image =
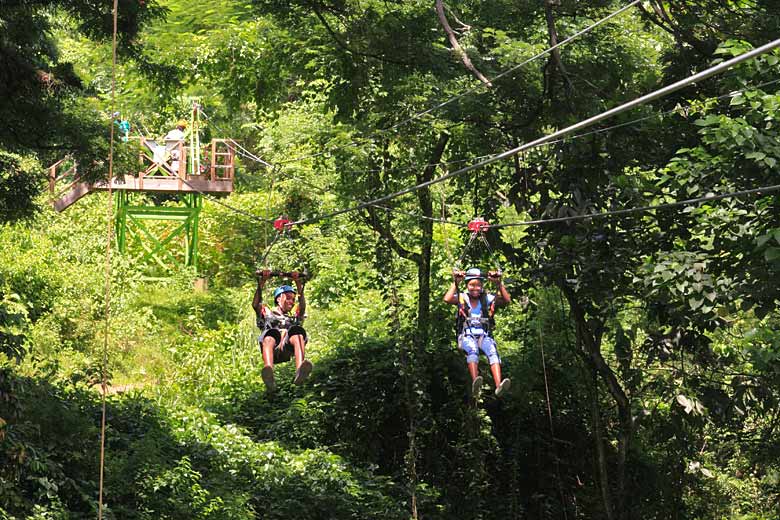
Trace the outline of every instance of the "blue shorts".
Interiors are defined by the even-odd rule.
[[[497,350],[495,341],[492,337],[485,335],[467,335],[463,334],[458,337],[458,345],[466,354],[466,359],[467,363],[474,363],[478,362],[480,349],[486,355],[491,366],[492,365],[501,362]]]

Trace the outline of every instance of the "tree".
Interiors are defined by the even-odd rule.
[[[51,0],[33,3],[22,1],[4,2],[0,20],[3,30],[0,36],[0,119],[4,120],[0,133],[0,151],[4,151],[3,172],[12,187],[0,192],[3,199],[0,206],[21,212],[17,216],[28,214],[33,204],[33,196],[39,192],[41,178],[37,167],[20,174],[31,161],[49,164],[69,153],[81,159],[82,173],[89,178],[104,176],[109,147],[107,135],[110,121],[106,114],[101,115],[86,98],[88,92],[68,62],[61,58],[53,33],[58,23],[56,14],[65,15],[66,20],[72,20],[79,33],[99,41],[110,40],[113,24],[110,4],[76,0]],[[164,13],[154,2],[141,2],[122,0],[119,4],[119,39],[128,54],[140,55],[141,49],[135,42],[140,26]],[[18,154],[12,160],[10,154]]]

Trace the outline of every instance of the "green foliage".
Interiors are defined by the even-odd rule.
[[[51,0],[42,2],[15,2],[5,5],[0,17],[0,25],[3,29],[0,38],[0,117],[4,121],[0,133],[0,214],[0,220],[5,221],[28,215],[33,211],[33,196],[40,192],[43,179],[40,164],[49,165],[71,152],[80,161],[80,174],[90,180],[105,178],[109,146],[107,137],[111,122],[90,92],[86,92],[80,79],[74,71],[72,63],[61,57],[52,29],[61,24],[76,30],[77,34],[104,41],[109,40],[113,30],[111,5],[79,0]],[[119,12],[118,35],[125,47],[135,41],[142,25],[162,13],[155,3],[122,0]],[[9,209],[18,215],[8,214]]]
[[[11,358],[16,358],[18,361],[22,356],[26,329],[28,325],[28,315],[27,308],[20,301],[19,295],[13,293],[11,294],[2,294],[2,300],[0,300],[0,352]]]
[[[268,395],[261,381],[256,327],[249,307],[260,257],[277,232],[265,221],[284,213],[295,220],[308,218],[420,182],[434,145],[444,134],[449,138],[434,175],[516,146],[750,48],[777,32],[774,3],[647,2],[561,49],[559,57],[547,57],[409,122],[407,117],[478,85],[448,43],[429,2],[339,1],[120,2],[120,45],[116,105],[111,100],[110,6],[68,1],[8,6],[0,21],[0,211],[0,381],[0,514],[10,518],[86,518],[95,514],[100,397],[91,387],[108,377],[107,518],[409,518],[413,496],[420,517],[772,518],[778,498],[777,436],[780,370],[776,280],[780,257],[776,195],[765,194],[613,218],[488,231],[494,257],[477,250],[467,261],[501,261],[513,300],[530,302],[500,310],[496,338],[513,390],[499,401],[487,392],[475,403],[468,394],[469,378],[452,336],[452,308],[439,302],[467,232],[416,218],[423,211],[464,222],[477,213],[494,222],[575,216],[773,185],[780,154],[777,144],[777,54],[771,54],[614,121],[621,126],[545,146],[410,196],[291,231],[303,259],[283,240],[266,263],[287,269],[305,264],[314,277],[307,283],[310,381],[294,387],[292,362],[275,367],[280,391]],[[71,152],[90,179],[107,175],[109,110],[119,110],[137,132],[154,134],[190,111],[193,96],[205,107],[203,136],[232,137],[272,166],[240,156],[236,194],[206,202],[202,211],[200,273],[210,281],[209,292],[192,292],[193,270],[177,270],[166,283],[146,284],[132,258],[111,254],[108,303],[105,299],[107,200],[102,194],[86,198],[60,216],[42,207],[33,218],[42,167]],[[561,41],[622,5],[618,2],[495,2],[448,4],[446,13],[466,54],[490,78],[548,47],[550,16]],[[114,171],[131,171],[137,149],[117,143]],[[422,258],[431,235],[434,251]]]
[[[386,493],[393,490],[391,482],[350,466],[337,457],[322,450],[291,452],[275,443],[254,443],[239,427],[221,425],[205,412],[183,407],[160,414],[157,406],[137,395],[109,400],[110,420],[106,466],[106,485],[107,515],[112,518],[179,518],[190,515],[200,518],[254,518],[254,513],[261,510],[266,518],[285,518],[302,514],[314,518],[361,516],[400,518],[400,510]],[[0,505],[12,519],[15,515],[54,513],[84,515],[93,510],[98,453],[92,440],[96,438],[100,405],[96,394],[75,388],[43,385],[17,379],[25,420],[10,422],[1,441],[3,465],[1,484],[5,488]],[[55,428],[60,434],[55,444],[44,439],[47,428]],[[26,483],[22,489],[13,483]]]
[[[35,208],[34,201],[43,183],[43,177],[40,166],[35,159],[5,152],[0,149],[0,222],[6,222],[20,219],[31,216]]]

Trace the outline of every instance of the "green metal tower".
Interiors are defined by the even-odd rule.
[[[134,263],[140,266],[152,266],[151,271],[169,272],[177,266],[198,267],[198,228],[200,212],[202,207],[202,195],[198,193],[186,193],[177,196],[183,204],[179,206],[161,206],[145,204],[133,204],[132,198],[137,197],[128,191],[117,191],[115,195],[116,206],[115,230],[118,249],[124,255],[135,252]]]
[[[233,191],[234,165],[235,154],[231,139],[213,139],[205,146],[201,146],[199,135],[199,104],[194,102],[187,138],[180,130],[174,137],[172,132],[161,140],[139,136],[128,139],[139,143],[140,171],[96,183],[80,181],[75,163],[63,159],[50,167],[50,193],[55,210],[62,211],[84,196],[96,190],[115,190],[115,229],[117,245],[120,252],[133,258],[135,266],[149,278],[165,278],[176,268],[183,266],[198,268],[199,223],[204,194],[227,194]],[[179,129],[187,125],[183,121]]]

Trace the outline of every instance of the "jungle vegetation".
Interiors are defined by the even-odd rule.
[[[519,65],[627,4],[613,0],[187,0],[119,0],[117,66],[112,68],[112,5],[88,0],[1,0],[0,16],[0,519],[95,519],[98,509],[102,378],[108,378],[103,517],[121,519],[331,519],[362,518],[717,519],[770,520],[780,517],[780,192],[772,190],[721,199],[717,196],[779,184],[780,52],[775,51],[562,139],[375,206],[319,221],[316,217],[435,178],[597,114],[773,40],[780,32],[780,3],[773,0],[646,0],[552,52]],[[176,268],[164,280],[148,281],[132,255],[107,254],[112,201],[103,193],[89,195],[61,214],[50,208],[45,168],[69,154],[91,180],[107,177],[114,111],[131,123],[133,133],[160,136],[191,111],[193,99],[204,109],[203,137],[231,137],[252,153],[239,156],[235,193],[203,202],[199,269]],[[251,303],[258,258],[277,232],[262,219],[313,220],[291,231],[314,278],[307,284],[309,350],[315,369],[307,385],[294,387],[290,364],[278,367],[279,392],[265,392]],[[501,264],[514,303],[497,314],[496,339],[512,389],[507,397],[471,399],[465,363],[455,344],[454,310],[441,301],[470,233],[463,225],[477,215],[494,224],[573,217],[577,220],[488,229],[491,251],[476,247],[465,259],[469,265]],[[600,218],[580,216],[709,196],[713,201]],[[116,139],[114,171],[132,167],[135,151]],[[208,291],[194,290],[195,278],[208,279]]]

